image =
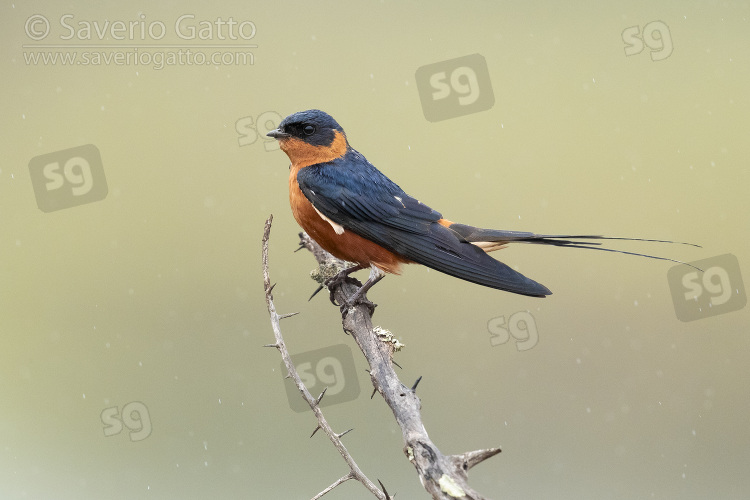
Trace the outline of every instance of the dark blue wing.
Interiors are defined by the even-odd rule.
[[[438,223],[442,215],[409,195],[379,171],[358,152],[351,150],[344,156],[331,162],[313,165],[300,169],[297,175],[297,181],[302,192],[317,210],[336,223],[353,232],[405,258],[453,276],[482,285],[525,295],[543,296],[551,293],[546,287],[529,279],[493,258],[455,232]]]
[[[347,229],[352,230],[364,224],[376,223],[370,230],[375,231],[379,226],[392,227],[415,233],[425,233],[429,231],[429,226],[442,218],[441,214],[408,195],[397,185],[379,171],[358,152],[350,150],[345,156],[334,161],[305,167],[298,172],[297,179],[300,189],[316,208],[332,220]]]

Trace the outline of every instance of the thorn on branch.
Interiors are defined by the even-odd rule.
[[[379,483],[382,490],[385,496],[385,500],[392,500],[392,498],[388,493],[382,482],[378,479],[378,483]]]
[[[313,292],[311,296],[309,297],[308,302],[312,300],[324,287],[324,285],[320,284],[317,289]]]
[[[299,314],[299,312],[292,312],[294,313],[290,313],[279,315],[278,318],[280,320],[285,319]]]
[[[273,347],[279,349],[280,347],[278,343],[274,343],[272,344],[268,344],[261,346],[264,347]]]
[[[310,436],[311,439],[320,428],[321,430],[321,426],[319,425],[318,424]]]
[[[422,378],[422,376],[420,376],[415,382],[411,388],[411,391],[414,393],[418,385]]]
[[[323,398],[328,388],[327,386],[326,386],[316,400],[316,406],[319,405],[319,404]]]
[[[350,428],[349,430],[342,432],[344,433],[337,434],[337,437],[340,438],[342,437],[353,430],[353,428]]]

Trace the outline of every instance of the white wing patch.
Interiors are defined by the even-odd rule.
[[[345,231],[344,227],[336,223],[327,217],[323,214],[313,205],[313,207],[320,217],[331,225],[337,235],[342,235]]]
[[[474,242],[470,242],[474,245],[482,249],[487,253],[501,249],[506,247],[508,243],[506,242],[495,242],[478,241]]]

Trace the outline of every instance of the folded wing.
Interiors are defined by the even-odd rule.
[[[468,241],[457,232],[441,225],[442,215],[410,196],[371,165],[363,156],[351,150],[344,158],[303,168],[296,174],[299,187],[316,209],[339,225],[412,261],[458,278],[489,287],[530,296],[543,296],[551,294],[550,290],[489,256],[482,249]]]

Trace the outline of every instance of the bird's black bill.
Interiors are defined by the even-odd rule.
[[[266,135],[273,138],[278,139],[290,137],[291,135],[277,128],[267,133]]]

